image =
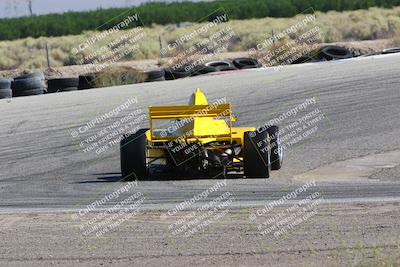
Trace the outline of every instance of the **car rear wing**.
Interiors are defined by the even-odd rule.
[[[204,105],[182,106],[157,106],[149,107],[150,135],[151,140],[155,139],[160,140],[159,138],[154,137],[153,132],[153,120],[161,120],[184,119],[193,120],[197,118],[228,118],[228,125],[230,129],[230,136],[232,136],[232,122],[236,120],[233,117],[230,104],[212,104],[210,105]],[[163,139],[169,139],[167,138],[160,138]]]

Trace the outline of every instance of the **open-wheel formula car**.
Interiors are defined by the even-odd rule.
[[[209,105],[207,99],[199,88],[191,96],[188,106],[157,106],[149,107],[149,115],[150,129],[141,129],[133,134],[125,134],[120,143],[121,165],[122,177],[126,180],[145,180],[150,178],[154,170],[161,170],[165,173],[172,173],[174,177],[197,176],[215,177],[222,176],[230,172],[243,172],[247,178],[268,178],[271,170],[278,170],[282,167],[283,151],[279,137],[279,128],[275,126],[257,128],[253,127],[231,127],[236,120],[232,113],[230,104],[217,102]]]

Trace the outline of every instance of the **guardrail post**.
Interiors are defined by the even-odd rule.
[[[49,49],[48,43],[47,41],[45,47],[46,52],[47,66],[49,70],[51,68],[50,64]]]
[[[160,50],[160,54],[161,58],[163,58],[165,54],[165,50],[163,44],[163,39],[162,35],[159,35],[159,40]]]
[[[387,23],[388,31],[389,33],[393,33],[393,26],[391,20],[388,20]]]
[[[273,46],[275,46],[276,40],[276,36],[274,30],[275,29],[272,29],[271,36],[272,36]]]

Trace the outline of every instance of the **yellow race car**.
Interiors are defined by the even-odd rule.
[[[280,170],[283,160],[283,151],[279,136],[279,128],[275,126],[258,128],[254,127],[231,127],[236,120],[232,113],[230,104],[219,101],[209,104],[206,98],[199,88],[193,93],[187,106],[157,106],[149,107],[149,115],[150,129],[141,129],[133,134],[124,135],[120,143],[121,169],[123,180],[148,180],[156,173],[170,173],[175,177],[220,177],[233,172],[238,173],[242,172],[248,178],[268,178],[271,170]]]

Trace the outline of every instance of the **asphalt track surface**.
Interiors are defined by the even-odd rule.
[[[150,105],[186,104],[191,93],[199,86],[211,101],[223,97],[233,105],[233,110],[238,118],[237,126],[260,126],[270,119],[282,114],[311,98],[315,97],[316,103],[308,107],[306,111],[311,111],[317,107],[324,116],[318,124],[318,131],[285,149],[285,160],[283,170],[272,173],[271,179],[245,179],[228,177],[226,186],[208,197],[217,196],[228,190],[235,196],[235,206],[257,206],[282,197],[305,183],[291,178],[324,165],[354,158],[400,150],[400,55],[387,55],[349,60],[286,67],[278,71],[273,69],[259,69],[189,78],[178,80],[28,97],[15,98],[10,101],[0,99],[0,212],[6,213],[40,211],[64,211],[81,209],[126,185],[120,178],[119,148],[115,145],[99,155],[94,151],[84,152],[80,146],[80,142],[135,110],[140,109],[145,113]],[[318,183],[309,192],[319,191],[327,202],[400,200],[400,168],[392,166],[388,172],[381,172],[378,178],[354,182],[349,179],[344,183],[338,183],[336,177],[341,176],[340,169],[332,174],[332,181]],[[120,200],[139,190],[147,197],[143,207],[150,209],[168,209],[183,201],[187,200],[216,184],[221,179],[202,179],[180,180],[169,179],[163,180],[139,182],[137,186],[120,196]],[[70,134],[95,118],[114,109],[133,97],[138,102],[105,122],[76,137]],[[279,126],[284,127],[297,120],[300,115],[287,117]],[[148,122],[144,119],[139,126],[147,127]],[[113,205],[118,200],[111,200],[106,205]]]

